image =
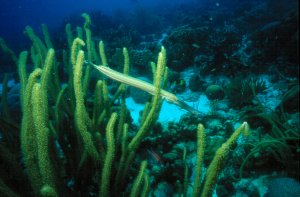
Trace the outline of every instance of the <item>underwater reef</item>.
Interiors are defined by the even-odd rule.
[[[26,25],[24,35],[31,41],[27,50],[17,51],[0,37],[0,57],[5,64],[15,65],[14,69],[3,69],[8,73],[1,75],[0,116],[0,196],[144,196],[276,196],[291,192],[290,196],[300,195],[299,152],[300,148],[299,71],[297,54],[298,13],[292,10],[273,21],[274,16],[262,16],[262,11],[269,9],[281,10],[277,7],[270,7],[271,2],[267,1],[248,9],[256,3],[241,3],[236,11],[210,9],[200,16],[196,13],[207,8],[184,5],[177,8],[177,12],[166,12],[158,17],[152,9],[137,8],[132,16],[117,22],[102,13],[93,12],[67,18],[71,21],[62,25],[60,34],[50,32],[46,24],[41,25],[40,31]],[[260,17],[265,20],[251,26],[247,22]],[[166,121],[176,115],[176,120]],[[138,106],[141,111],[133,112]],[[99,21],[95,27],[93,20]],[[223,20],[230,17],[230,21]]]
[[[88,85],[90,80],[91,66],[84,67],[85,61],[100,63],[108,67],[103,41],[99,41],[99,55],[96,51],[95,44],[91,39],[90,16],[84,13],[85,23],[81,32],[85,32],[86,42],[82,40],[83,35],[78,35],[74,40],[70,28],[70,24],[66,25],[66,31],[70,50],[64,52],[65,56],[62,63],[57,60],[46,26],[42,26],[44,33],[44,41],[38,37],[30,27],[26,26],[26,33],[33,43],[30,55],[34,65],[33,70],[28,72],[26,66],[28,59],[28,52],[24,51],[20,53],[18,60],[18,70],[20,81],[20,102],[22,113],[19,138],[20,152],[25,173],[22,177],[15,177],[18,182],[28,181],[28,186],[15,191],[2,181],[2,193],[8,196],[18,196],[17,192],[28,192],[28,195],[43,196],[61,196],[67,194],[71,196],[86,196],[90,192],[98,192],[98,196],[117,196],[123,193],[132,196],[147,196],[150,191],[149,175],[146,170],[147,160],[140,161],[140,168],[135,169],[136,177],[130,184],[132,188],[128,191],[127,179],[142,140],[153,126],[158,117],[162,101],[161,97],[165,96],[169,100],[169,95],[162,89],[161,85],[166,83],[167,78],[166,57],[166,50],[162,47],[157,60],[157,64],[152,63],[153,75],[153,85],[147,84],[136,85],[144,90],[148,86],[153,86],[153,97],[145,106],[140,127],[136,131],[135,135],[129,138],[129,125],[126,121],[127,113],[124,94],[126,90],[125,84],[121,84],[110,99],[106,79],[98,80],[90,102],[91,108],[88,108]],[[243,123],[219,149],[207,172],[203,188],[203,197],[211,193],[222,164],[227,155],[230,148],[241,132],[248,132],[248,123]],[[197,178],[194,185],[193,195],[198,197],[200,190],[201,168],[204,150],[204,126],[199,123],[198,128]],[[69,78],[68,82],[62,85],[58,75],[58,64],[64,64],[67,68]],[[13,124],[8,104],[3,103],[3,127]],[[128,75],[129,70],[129,58],[127,49],[123,48],[124,62],[124,75]],[[113,79],[123,74],[114,71],[113,75],[105,74]],[[9,157],[14,153],[4,149],[3,154]],[[21,168],[15,159],[14,164]],[[109,69],[96,66],[97,69]],[[118,99],[121,104],[114,104]],[[137,84],[136,80],[127,78]],[[90,187],[96,188],[90,191]],[[5,143],[1,146],[5,147]]]

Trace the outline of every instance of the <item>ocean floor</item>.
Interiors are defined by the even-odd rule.
[[[172,103],[165,101],[164,101],[161,109],[158,121],[164,125],[164,123],[173,122],[178,122],[183,114],[188,113],[187,111]],[[126,105],[129,110],[131,115],[133,119],[133,123],[138,125],[139,124],[140,112],[144,109],[144,105],[136,103],[130,96],[126,100]],[[205,114],[210,110],[209,104],[209,100],[207,98],[204,94],[201,94],[198,99],[198,100],[191,102],[187,101],[186,103],[191,106],[192,106],[202,113]]]

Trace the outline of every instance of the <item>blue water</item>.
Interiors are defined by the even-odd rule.
[[[71,1],[73,0],[49,1],[29,0],[21,1],[1,1],[0,14],[0,25],[1,23],[0,35],[6,39],[10,40],[13,44],[17,44],[23,41],[22,33],[26,25],[29,25],[36,29],[43,23],[47,25],[50,31],[65,23],[67,19],[70,15],[79,15],[84,12],[100,11],[105,14],[111,15],[117,11],[123,11],[128,15],[132,13],[132,10],[139,6],[147,6],[151,7],[159,5],[163,8],[163,7],[184,2],[188,2],[191,0],[185,1],[176,0],[166,3],[165,1],[157,0],[150,1],[144,0],[79,0]]]

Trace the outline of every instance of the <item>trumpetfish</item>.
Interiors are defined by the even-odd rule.
[[[114,70],[106,66],[100,65],[96,65],[88,61],[84,62],[87,63],[91,65],[104,75],[114,80],[125,84],[139,89],[147,92],[152,95],[156,94],[155,93],[155,88],[153,84],[147,82],[122,73]],[[165,90],[161,89],[160,94],[161,97],[167,101],[176,105],[187,111],[196,115],[200,115],[202,113],[187,104],[183,101],[181,100],[174,94]]]

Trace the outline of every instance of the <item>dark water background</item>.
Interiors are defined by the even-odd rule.
[[[89,13],[92,12],[101,11],[103,14],[112,15],[117,12],[121,11],[128,15],[132,14],[132,10],[139,6],[148,7],[158,6],[162,8],[170,7],[175,4],[194,2],[191,0],[174,0],[170,1],[158,0],[85,0],[52,0],[48,1],[32,0],[19,0],[7,1],[1,0],[0,15],[0,22],[1,26],[0,31],[0,36],[4,38],[12,47],[18,49],[20,45],[24,44],[24,40],[29,40],[22,34],[26,25],[30,25],[33,29],[37,30],[41,24],[46,24],[51,32],[55,31],[55,29],[69,21],[66,20],[72,15],[76,15],[80,16],[81,13],[85,12]],[[159,15],[160,10],[157,10]]]
[[[101,33],[108,29],[114,30],[123,25],[130,34],[134,33],[140,38],[132,41],[133,44],[138,44],[143,40],[139,39],[144,36],[155,35],[157,40],[161,35],[170,33],[170,30],[179,27],[189,26],[193,28],[208,27],[208,35],[227,25],[229,28],[232,23],[237,32],[234,39],[239,39],[236,37],[250,36],[261,28],[269,28],[294,12],[298,7],[298,2],[295,0],[290,1],[280,0],[276,1],[266,0],[174,0],[170,1],[160,0],[66,0],[45,1],[33,0],[24,0],[4,1],[2,0],[0,10],[0,37],[4,39],[7,45],[17,54],[30,47],[31,42],[23,32],[27,25],[32,27],[38,36],[42,36],[40,28],[42,24],[47,24],[51,38],[55,44],[56,51],[65,48],[66,43],[65,32],[65,24],[70,23],[73,27],[82,26],[84,20],[80,15],[85,12],[91,16],[93,37],[96,41],[103,40],[111,43],[111,40],[105,40],[105,36]],[[2,53],[0,53],[0,69],[4,72],[12,72],[10,59]],[[279,42],[273,41],[278,49],[286,44],[283,37],[290,39],[289,28],[282,34]],[[210,35],[215,40],[219,40],[218,35]]]

